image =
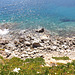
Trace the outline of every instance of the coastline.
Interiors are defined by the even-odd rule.
[[[75,52],[75,36],[67,37],[69,36],[65,37],[59,36],[54,35],[54,36],[50,34],[51,33],[47,30],[43,28],[37,29],[33,29],[17,30],[9,30],[14,26],[13,24],[10,28],[10,24],[8,27],[9,31],[7,34],[1,35],[0,36],[0,55],[4,57],[5,58],[11,59],[12,57],[16,57],[20,58],[24,60],[27,58],[30,58],[43,57],[48,64],[49,66],[50,58],[51,60],[54,55],[54,57],[58,56],[56,57],[68,56],[71,60],[75,60],[75,54],[74,56]],[[5,28],[6,28],[5,24],[4,27]],[[3,29],[3,26],[2,27]]]

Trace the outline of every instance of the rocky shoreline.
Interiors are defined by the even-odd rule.
[[[75,36],[71,37],[65,37],[67,38],[58,36],[52,36],[48,31],[43,28],[39,28],[41,29],[32,29],[20,30],[16,30],[10,31],[10,30],[9,28],[9,33],[8,33],[4,35],[0,35],[0,55],[4,57],[4,58],[8,58],[11,59],[12,57],[16,57],[20,58],[24,60],[27,58],[31,58],[42,57],[47,61],[51,59],[53,56],[58,56],[56,57],[60,56],[58,57],[64,56],[68,56],[70,59],[75,60]]]

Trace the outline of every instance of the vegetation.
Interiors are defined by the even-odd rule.
[[[66,56],[62,57],[52,57],[53,59],[58,60],[69,60],[69,57],[64,57]]]
[[[38,57],[34,59],[27,59],[24,61],[20,59],[15,57],[9,60],[10,59],[3,59],[0,55],[0,75],[75,75],[75,59],[72,63],[64,64],[65,65],[61,64],[57,66],[49,67],[45,66],[45,63],[43,58],[39,57]],[[20,68],[19,72],[14,72],[12,71],[16,68]]]
[[[6,49],[0,49],[1,50],[5,51],[4,50]]]

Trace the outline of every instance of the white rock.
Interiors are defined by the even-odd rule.
[[[6,54],[7,53],[11,53],[9,50],[5,49]]]
[[[27,41],[23,42],[27,45],[30,45],[31,43]]]
[[[67,46],[66,45],[62,45],[62,47],[67,48]]]
[[[21,57],[24,57],[25,55],[26,54],[22,54]]]
[[[12,71],[15,72],[19,73],[20,68],[16,68]]]
[[[25,54],[29,53],[27,51],[23,51],[24,55]]]
[[[67,53],[64,53],[64,55],[67,55]]]
[[[60,50],[61,53],[65,52],[63,51],[65,50]]]
[[[41,72],[36,72],[39,73]]]
[[[41,40],[40,39],[36,39],[31,43],[39,43]]]
[[[11,48],[15,47],[15,45],[10,43],[5,46],[9,47],[13,47]]]
[[[43,56],[43,54],[38,54],[38,56]]]
[[[51,63],[56,63],[56,60],[52,58],[50,60]]]
[[[57,46],[52,46],[52,49],[57,49]]]
[[[67,64],[67,61],[62,60],[58,60],[57,63],[60,63]]]
[[[23,56],[27,57],[30,55],[26,54]]]
[[[69,50],[65,50],[68,52],[72,51],[68,49]]]
[[[44,35],[39,38],[42,40],[46,40],[50,38],[45,35]]]

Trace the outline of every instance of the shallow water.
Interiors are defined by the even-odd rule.
[[[4,23],[9,22],[14,23],[18,23],[18,25],[13,28],[19,29],[17,28],[21,29],[30,28],[38,28],[43,27],[49,30],[53,33],[61,35],[69,34],[69,35],[73,33],[74,35],[75,31],[75,1],[73,0],[69,1],[71,0],[37,0],[39,1],[35,0],[11,0],[12,1],[8,0],[0,0],[0,23]]]

